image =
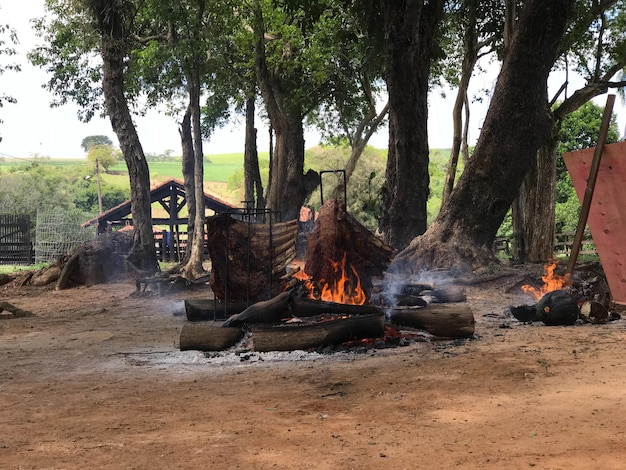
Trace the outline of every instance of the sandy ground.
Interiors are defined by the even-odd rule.
[[[605,325],[554,327],[521,324],[505,316],[504,307],[526,302],[505,292],[512,279],[504,279],[468,288],[468,300],[476,318],[476,337],[470,340],[421,342],[404,347],[325,355],[302,352],[205,355],[194,351],[179,352],[177,344],[185,316],[173,315],[183,298],[209,296],[209,290],[168,296],[135,297],[132,281],[57,292],[48,288],[0,287],[0,298],[35,313],[35,317],[0,320],[0,469],[380,469],[437,469],[460,468],[499,469],[623,469],[626,464],[626,335],[624,319]]]

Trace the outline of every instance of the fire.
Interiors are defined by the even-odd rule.
[[[329,283],[325,280],[321,280],[316,284],[320,285],[318,289],[310,276],[303,271],[297,272],[292,276],[303,282],[303,286],[308,292],[310,297],[319,300],[338,303],[354,305],[363,305],[366,301],[366,296],[361,286],[360,279],[355,268],[351,265],[347,266],[346,259],[348,254],[344,254],[341,262],[330,261],[333,268],[335,280]]]
[[[527,285],[521,286],[522,290],[533,295],[537,301],[540,299],[546,294],[563,288],[570,285],[571,281],[569,275],[562,276],[557,274],[554,272],[559,261],[555,262],[549,263],[544,266],[544,274],[542,278],[544,285],[538,288]]]

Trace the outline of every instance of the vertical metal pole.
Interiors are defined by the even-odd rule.
[[[566,274],[571,276],[574,270],[580,250],[589,213],[602,155],[608,132],[615,98],[614,94],[607,95],[607,102],[604,111],[597,145],[595,149],[586,188],[585,191],[575,237],[572,246],[572,250],[567,269]]]

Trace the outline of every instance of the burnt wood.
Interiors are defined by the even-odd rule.
[[[290,301],[290,292],[284,292],[266,301],[261,301],[251,305],[243,311],[230,317],[224,322],[223,327],[240,326],[246,324],[259,324],[257,323],[272,324],[278,323],[283,319],[292,316],[289,309]]]
[[[188,321],[206,321],[218,319],[224,319],[230,317],[231,315],[238,314],[245,310],[249,306],[244,302],[239,302],[232,304],[227,304],[211,299],[188,299],[184,301],[186,316]]]
[[[234,327],[226,328],[218,326],[213,323],[201,322],[186,322],[183,326],[180,335],[180,350],[219,351],[227,349],[235,345],[243,336],[243,329]]]
[[[296,323],[291,323],[277,326],[255,325],[252,330],[253,349],[260,352],[269,351],[279,351],[302,350],[328,345],[337,345],[350,340],[359,338],[378,338],[384,336],[384,314],[380,313],[361,315],[302,324]]]
[[[295,317],[307,317],[326,313],[356,315],[377,314],[383,312],[375,306],[365,305],[353,305],[303,298],[291,300],[291,311]]]

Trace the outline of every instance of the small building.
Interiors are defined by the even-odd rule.
[[[150,192],[152,204],[157,203],[162,207],[167,215],[163,217],[152,217],[153,226],[167,226],[169,230],[161,230],[154,232],[160,259],[167,260],[174,259],[178,260],[186,242],[186,231],[181,233],[180,226],[186,226],[188,222],[187,213],[187,200],[183,182],[176,179],[170,179],[152,188]],[[97,230],[98,234],[132,225],[131,201],[128,200],[81,225],[85,227],[97,224]],[[214,196],[204,193],[206,209],[216,213],[231,212],[236,210],[232,205]]]

